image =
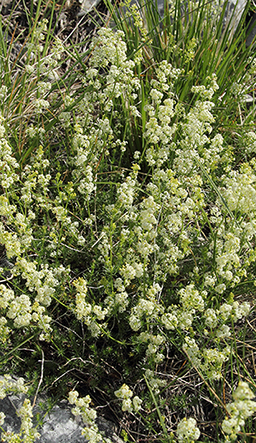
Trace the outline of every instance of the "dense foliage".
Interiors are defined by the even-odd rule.
[[[165,3],[162,16],[153,0],[137,5],[107,5],[109,12],[105,26],[99,29],[85,52],[68,40],[64,42],[52,36],[50,22],[40,16],[41,2],[19,54],[13,55],[20,38],[8,37],[8,23],[1,23],[0,152],[0,242],[2,251],[0,293],[0,366],[3,377],[0,381],[0,399],[14,391],[27,393],[35,398],[43,391],[54,401],[68,397],[75,415],[81,414],[85,425],[83,433],[89,442],[108,441],[100,435],[95,421],[98,409],[108,417],[115,415],[124,441],[234,441],[238,438],[247,441],[254,435],[253,415],[256,410],[254,377],[255,373],[255,261],[256,195],[255,70],[254,45],[246,46],[246,10],[237,19],[236,10],[229,12],[229,5],[202,1]],[[2,433],[2,442],[33,442],[38,436],[37,424],[32,420],[34,402],[26,399],[20,413],[22,421],[20,434]],[[12,374],[23,377],[15,381]],[[0,414],[1,426],[5,418]]]

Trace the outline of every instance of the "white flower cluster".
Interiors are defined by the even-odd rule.
[[[118,312],[123,313],[127,308],[129,304],[129,297],[122,280],[121,278],[116,278],[114,284],[114,285],[116,289],[115,296],[111,295],[105,299],[105,303],[108,308],[109,312],[114,311],[112,310],[118,308]]]
[[[15,381],[10,375],[6,374],[6,375],[0,377],[0,399],[4,399],[9,393],[18,393],[16,394],[23,393],[27,393],[28,389],[28,387],[24,385],[25,381],[23,378],[19,378]]]
[[[206,79],[210,84],[208,88],[203,85],[198,86],[194,86],[191,88],[191,92],[198,94],[203,98],[208,99],[206,100],[211,100],[211,99],[216,91],[220,88],[219,87],[216,80],[217,78],[216,74],[213,74],[212,77],[207,77]]]
[[[222,339],[231,335],[230,328],[231,327],[224,323],[229,322],[236,322],[244,317],[248,316],[251,308],[248,302],[237,303],[239,302],[235,301],[230,303],[224,303],[220,305],[219,309],[215,309],[211,308],[206,309],[203,314],[205,319],[205,326],[211,330],[215,330],[216,337],[216,341],[219,341],[219,339]],[[204,334],[208,335],[208,331],[206,329]]]
[[[216,380],[220,379],[222,376],[222,372],[223,363],[227,361],[228,361],[229,358],[231,353],[231,348],[227,345],[222,351],[218,350],[217,348],[203,349],[202,353],[203,361],[199,366],[204,372],[208,377],[209,379]]]
[[[31,76],[36,76],[39,74],[41,78],[45,77],[50,80],[55,80],[59,78],[58,71],[59,61],[64,51],[64,47],[60,39],[56,38],[51,50],[48,55],[44,54],[43,56],[45,35],[47,31],[48,19],[42,19],[33,30],[34,35],[33,42],[28,41],[26,45],[28,52],[26,67],[25,68],[27,73]],[[49,91],[49,86],[40,90],[43,95]],[[40,106],[36,105],[40,108]],[[40,83],[39,86],[40,89]]]
[[[128,176],[126,180],[120,185],[117,191],[118,195],[118,199],[120,203],[124,208],[128,209],[132,207],[135,195],[135,191],[137,183],[136,177],[134,177]]]
[[[159,65],[156,69],[156,79],[151,80],[151,85],[152,87],[150,92],[151,102],[144,106],[144,110],[148,115],[148,120],[146,123],[144,136],[150,145],[146,152],[146,157],[147,161],[150,166],[157,165],[158,169],[165,163],[169,155],[171,141],[176,129],[176,124],[174,124],[172,120],[175,114],[175,102],[173,98],[173,80],[179,75],[180,71],[174,68],[164,60]]]
[[[100,442],[107,443],[112,443],[108,438],[104,438],[100,433],[97,425],[95,421],[97,417],[97,412],[90,407],[91,399],[89,395],[83,398],[79,398],[79,393],[76,391],[69,391],[69,403],[76,406],[72,410],[73,415],[82,417],[83,422],[85,426],[83,430],[82,429],[82,434],[86,439],[89,443],[96,443]]]
[[[197,100],[186,116],[182,125],[182,135],[179,142],[174,147],[176,155],[174,163],[175,169],[179,175],[186,177],[188,172],[191,177],[199,172],[198,164],[201,164],[209,174],[215,170],[217,166],[223,162],[226,158],[224,154],[223,137],[218,133],[211,139],[212,125],[214,118],[211,111],[214,106],[210,99],[217,88],[215,77],[214,76],[208,80],[210,84],[207,90],[204,86],[197,86],[192,88],[192,91],[201,95],[200,100]]]
[[[222,376],[222,369],[223,363],[229,359],[231,351],[230,347],[227,346],[221,351],[216,348],[211,348],[200,350],[200,349],[195,339],[187,336],[183,345],[183,349],[189,358],[193,366],[197,368],[203,372],[208,379],[213,380],[219,380]]]
[[[204,299],[206,299],[207,293],[206,291],[201,291],[201,295],[197,289],[195,289],[194,284],[191,284],[179,290],[177,294],[179,297],[180,305],[174,305],[167,307],[164,313],[161,318],[161,322],[166,330],[174,330],[178,328],[184,331],[187,331],[192,329],[193,322],[195,318],[197,318],[199,312],[204,312]]]
[[[33,157],[31,159],[31,164],[26,165],[23,170],[21,176],[22,180],[21,191],[21,199],[25,204],[29,205],[33,203],[39,204],[42,208],[45,205],[49,191],[48,186],[51,178],[50,174],[46,172],[50,164],[48,160],[44,158],[44,152],[43,147],[41,144]]]
[[[140,343],[147,343],[146,356],[151,362],[158,363],[162,362],[164,359],[164,355],[160,352],[159,351],[160,346],[162,346],[165,342],[166,341],[164,336],[160,334],[155,335],[151,333],[145,332],[141,332],[139,336],[137,337],[137,341]]]
[[[6,326],[7,320],[4,318],[6,317],[13,320],[13,327],[22,328],[30,326],[34,323],[43,331],[40,337],[42,339],[47,339],[51,330],[50,323],[52,319],[47,315],[45,315],[45,307],[40,304],[36,301],[32,304],[29,296],[23,294],[19,296],[15,296],[14,291],[1,284],[0,287],[0,307],[3,308],[5,316],[0,318],[1,332],[0,332],[3,342],[7,339],[10,329]]]
[[[130,0],[123,0],[122,2],[122,6],[124,6],[126,19],[124,20],[130,19],[133,23],[132,27],[133,26],[138,28],[140,34],[141,42],[142,43],[144,42],[148,43],[148,32],[146,28],[147,24],[145,23],[144,25],[143,14],[143,13],[140,7],[135,3],[134,3]],[[140,60],[142,50],[138,50],[139,54],[135,54],[134,57],[135,61]]]
[[[252,131],[251,131],[249,132],[248,132],[243,140],[245,149],[248,154],[255,154],[256,152],[256,133]]]
[[[102,309],[101,305],[92,304],[86,301],[87,288],[87,284],[85,280],[81,277],[73,282],[73,283],[77,291],[76,296],[76,302],[75,313],[78,319],[83,321],[89,329],[93,337],[97,337],[101,331],[100,326],[98,322],[104,320],[108,312],[107,308]]]
[[[204,299],[206,299],[207,295],[207,291],[203,291],[200,295],[199,291],[194,288],[194,284],[191,284],[184,288],[179,291],[180,299],[180,301],[185,312],[186,311],[193,310],[193,313],[196,309],[197,310],[201,312],[204,311]]]
[[[158,302],[156,297],[161,289],[159,285],[156,284],[149,287],[145,294],[145,297],[141,297],[136,305],[132,308],[131,315],[129,321],[131,327],[134,331],[138,331],[141,328],[143,321],[150,322],[159,317],[160,314],[163,314],[163,309],[160,303]]]
[[[15,183],[18,181],[18,175],[14,172],[19,166],[13,155],[11,147],[7,140],[6,136],[6,132],[4,124],[5,120],[0,114],[0,162],[1,180],[1,184],[2,188],[6,190]]]
[[[76,133],[73,140],[73,144],[77,151],[77,154],[74,159],[74,163],[75,167],[73,171],[73,174],[75,181],[79,182],[78,190],[81,194],[85,194],[89,197],[96,188],[94,175],[92,171],[92,167],[88,163],[88,158],[91,153],[91,146],[95,138],[95,134],[90,134],[90,136],[85,135],[80,125],[76,123],[75,128]],[[102,136],[100,135],[101,129],[98,130],[98,136]],[[111,133],[111,128],[108,128],[108,132]]]
[[[256,402],[252,399],[256,397],[249,387],[247,382],[240,381],[237,388],[233,394],[234,402],[230,403],[226,405],[226,409],[229,415],[222,423],[222,429],[225,434],[228,434],[225,441],[236,440],[238,434],[241,429],[245,424],[245,420],[253,415],[256,411]]]
[[[251,308],[249,303],[248,302],[244,302],[240,303],[236,301],[229,304],[225,303],[221,305],[219,309],[220,317],[225,321],[230,318],[235,322],[236,322],[244,317],[248,316],[249,313]]]
[[[137,97],[140,86],[140,82],[136,74],[134,76],[135,62],[127,58],[127,48],[123,38],[124,34],[120,31],[114,32],[109,28],[101,28],[98,32],[97,36],[93,38],[91,46],[92,50],[88,68],[83,82],[85,86],[89,91],[85,93],[83,98],[78,104],[75,109],[76,117],[76,123],[74,126],[75,133],[73,139],[73,146],[76,151],[73,161],[74,167],[72,172],[74,177],[75,184],[79,193],[85,194],[89,201],[89,197],[96,188],[96,179],[94,171],[98,168],[102,154],[107,157],[111,148],[119,148],[122,154],[126,151],[126,140],[116,138],[113,133],[110,122],[109,117],[110,112],[116,99],[120,97],[127,102],[127,107],[130,113],[137,117],[141,116],[134,104]],[[63,111],[60,116],[64,119],[65,126],[67,126],[70,115],[70,111]],[[95,108],[103,109],[103,117],[94,118]],[[115,134],[119,132],[118,122],[115,127]],[[104,75],[101,75],[100,70],[105,69]]]
[[[97,122],[91,121],[90,117],[86,118],[84,113],[88,114],[88,107],[90,107],[90,102],[84,99],[79,105],[77,120],[78,120],[74,127],[73,145],[75,152],[74,158],[72,160],[72,172],[75,188],[79,193],[83,194],[83,198],[87,197],[88,203],[92,193],[96,190],[97,176],[94,172],[102,154],[103,149],[106,156],[109,150],[105,148],[107,143],[109,149],[112,145],[113,133],[108,117],[106,115],[101,119],[97,119]],[[88,106],[85,112],[84,106]],[[119,140],[115,142],[119,145]],[[83,121],[84,117],[87,121]],[[95,164],[95,168],[91,166]]]
[[[118,398],[122,399],[122,409],[123,411],[134,412],[138,412],[141,408],[142,400],[137,396],[133,397],[133,393],[131,389],[125,384],[123,384],[119,390],[115,391],[115,396]]]
[[[0,100],[3,105],[4,103],[5,102],[8,90],[8,88],[4,85],[0,87]]]
[[[109,28],[102,28],[98,31],[98,35],[93,40],[91,46],[93,50],[92,56],[90,59],[90,69],[87,75],[99,79],[100,77],[98,73],[100,69],[108,66],[108,70],[104,80],[104,86],[101,91],[98,87],[97,96],[100,103],[104,105],[105,112],[110,110],[113,104],[113,99],[117,98],[121,96],[125,99],[134,101],[137,97],[137,92],[140,87],[140,83],[138,77],[134,75],[135,61],[127,59],[127,47],[124,38],[124,33],[120,31],[113,32],[113,30]],[[93,88],[97,89],[97,83]]]
[[[234,323],[248,315],[250,311],[250,304],[246,302],[239,303],[235,301],[231,303],[224,303],[220,305],[219,309],[208,308],[203,313],[205,320],[205,326],[209,328],[214,341],[219,345],[222,340],[231,336],[231,328],[225,322]],[[188,356],[193,366],[199,368],[210,379],[220,379],[222,376],[222,369],[223,363],[229,359],[231,351],[230,347],[226,346],[221,350],[216,348],[200,349],[195,339],[187,336],[183,345],[183,349]],[[182,316],[177,311],[176,315],[179,321]],[[209,336],[209,331],[205,328],[204,334]],[[171,319],[173,323],[176,320],[172,318]]]
[[[23,441],[27,443],[34,443],[35,440],[40,437],[40,435],[33,426],[32,419],[32,407],[30,401],[27,399],[25,399],[21,408],[17,411],[17,415],[21,418],[20,433],[8,432],[2,432],[1,437],[1,441],[14,443]],[[12,393],[19,394],[24,394],[28,392],[28,387],[24,383],[24,379],[19,377],[16,381],[9,375],[4,375],[4,377],[0,377],[0,399],[4,399],[7,395]],[[0,426],[4,425],[5,414],[1,412],[0,415]]]
[[[7,325],[7,319],[5,317],[1,316],[0,319],[0,342],[5,343],[7,343],[6,342],[11,331],[9,327]]]
[[[158,377],[156,372],[150,369],[146,369],[145,372],[145,377],[150,387],[155,394],[159,394],[160,392],[160,388],[163,388],[165,385],[166,387],[166,380],[161,379],[163,378]]]
[[[16,443],[23,442],[30,443],[34,443],[40,436],[39,432],[33,426],[32,418],[33,416],[31,402],[27,399],[25,399],[23,404],[19,410],[17,411],[17,415],[21,418],[20,433],[8,432],[10,431],[3,432],[1,436],[2,442]],[[1,414],[2,418],[3,416],[2,412]]]
[[[197,424],[195,419],[191,418],[183,418],[179,423],[176,430],[178,441],[181,443],[192,443],[196,440],[198,440],[200,436],[200,432],[197,426],[195,425]]]
[[[50,305],[57,286],[58,286],[62,277],[67,274],[67,270],[62,265],[55,269],[50,269],[49,265],[41,265],[41,269],[37,271],[37,263],[28,261],[24,258],[18,258],[16,262],[15,273],[25,279],[28,289],[33,295],[22,294],[17,296],[14,291],[3,284],[0,285],[0,306],[4,315],[0,318],[1,330],[0,334],[3,342],[6,340],[10,331],[7,323],[7,319],[13,320],[12,326],[18,328],[31,327],[36,324],[42,331],[40,339],[49,339],[49,335],[52,330],[50,324],[52,319],[46,312],[46,308]]]
[[[234,170],[230,171],[227,178],[226,176],[224,179],[225,186],[222,190],[222,194],[225,199],[228,206],[231,211],[238,211],[242,214],[252,215],[250,216],[253,218],[256,211],[256,176],[251,166],[248,164],[241,166],[240,171]]]
[[[27,295],[23,294],[15,298],[13,293],[13,300],[10,302],[6,316],[9,318],[14,320],[14,327],[24,327],[29,325],[31,321],[32,316],[31,313],[31,303],[29,298]]]

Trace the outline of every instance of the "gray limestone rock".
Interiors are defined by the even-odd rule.
[[[78,14],[78,16],[82,16],[90,13],[93,9],[97,7],[101,0],[80,0],[80,11]]]
[[[81,434],[82,429],[81,422],[79,421],[72,415],[71,410],[66,403],[60,403],[60,405],[55,405],[52,409],[47,415],[44,420],[44,422],[39,432],[40,432],[41,436],[35,443],[66,443],[70,442],[79,443],[85,443],[85,438]]]
[[[17,416],[16,412],[20,407],[23,403],[25,396],[23,395],[18,396],[14,395],[10,395],[1,400],[0,401],[0,412],[3,412],[5,415],[5,419],[4,424],[2,427],[5,431],[18,433],[20,429],[21,419]],[[0,438],[1,436],[1,429],[0,431]]]
[[[34,412],[34,416],[38,414],[43,423],[40,427],[39,425],[37,429],[41,437],[34,442],[37,443],[86,443],[86,439],[81,434],[83,427],[82,421],[79,417],[75,417],[71,411],[72,407],[64,400],[55,406],[44,416],[44,414],[38,405],[40,401],[45,402],[45,400],[38,399]],[[0,401],[0,412],[3,412],[6,416],[4,424],[2,427],[5,431],[19,433],[21,421],[16,412],[20,409],[25,399],[25,395],[9,395]],[[103,436],[110,439],[112,443],[124,443],[115,433],[115,427],[113,423],[100,417],[96,421],[99,429]],[[0,440],[1,438],[1,429],[0,431]],[[34,425],[36,426],[36,420]]]

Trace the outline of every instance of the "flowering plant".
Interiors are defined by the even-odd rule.
[[[97,413],[102,408],[115,413],[126,437],[136,442],[138,431],[148,440],[187,442],[210,437],[217,441],[223,433],[233,440],[251,424],[254,409],[250,337],[255,333],[253,325],[255,274],[256,172],[253,112],[245,107],[243,93],[234,99],[235,92],[252,88],[255,75],[255,65],[250,48],[244,48],[242,24],[230,41],[227,31],[223,32],[223,14],[218,22],[212,18],[214,5],[189,1],[187,14],[179,0],[174,4],[165,3],[165,15],[161,18],[152,1],[133,6],[126,0],[124,7],[108,5],[114,21],[95,32],[85,54],[66,42],[51,39],[51,24],[44,20],[36,23],[24,45],[26,55],[21,77],[24,87],[17,88],[16,77],[2,70],[0,130],[0,244],[6,257],[0,268],[0,310],[1,370],[5,372],[23,372],[32,383],[30,391],[42,385],[54,396],[68,397],[75,416],[81,415],[84,425],[83,435],[90,442],[107,441],[97,427]],[[33,405],[26,399],[19,413],[22,423],[20,435],[1,434],[7,441],[34,440],[38,437],[32,423]],[[237,378],[250,380],[251,389],[241,381],[230,404],[225,402]],[[15,388],[7,375],[0,386],[3,397]],[[15,383],[23,393],[23,381]],[[232,125],[226,115],[235,115]]]

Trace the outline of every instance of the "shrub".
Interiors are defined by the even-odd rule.
[[[101,438],[95,425],[96,411],[89,406],[92,396],[97,404],[110,402],[125,430],[123,435],[134,440],[137,432],[160,441],[194,441],[204,434],[205,440],[236,439],[240,432],[246,437],[245,419],[254,413],[252,369],[248,363],[250,350],[249,339],[255,333],[247,317],[253,315],[254,307],[253,293],[255,284],[256,165],[254,155],[253,112],[245,106],[244,96],[253,85],[255,65],[251,49],[244,46],[243,18],[230,39],[230,25],[223,31],[225,5],[219,21],[214,20],[209,4],[191,3],[181,17],[181,4],[177,2],[170,11],[165,2],[165,14],[162,20],[153,2],[147,2],[139,7],[126,5],[126,15],[108,5],[114,21],[97,31],[86,54],[82,54],[58,40],[51,43],[46,21],[39,22],[33,31],[33,42],[27,39],[25,64],[16,68],[20,76],[2,74],[2,111],[0,133],[0,158],[2,194],[0,198],[0,241],[10,265],[8,270],[3,268],[0,295],[1,371],[24,375],[36,385],[40,372],[39,357],[44,363],[44,390],[57,398],[68,395],[76,414],[81,413],[85,424],[84,434],[89,441],[97,441]],[[31,442],[35,436],[32,425],[30,404],[26,399],[25,408]],[[62,72],[65,58],[74,59],[75,81],[72,71]],[[227,404],[225,395],[231,396],[239,380],[233,403]],[[187,391],[188,399],[184,405],[184,396]],[[20,437],[26,436],[22,427]]]

